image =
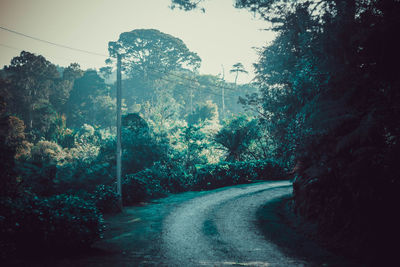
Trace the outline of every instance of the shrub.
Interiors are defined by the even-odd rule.
[[[216,164],[205,165],[197,169],[195,180],[193,187],[194,190],[211,189],[232,185],[248,183],[257,180],[272,180],[285,179],[287,175],[283,167],[274,161],[270,160],[261,160],[259,161],[233,162],[223,162]]]
[[[126,205],[130,205],[155,198],[165,196],[167,192],[160,184],[160,177],[155,177],[155,172],[150,169],[146,169],[135,174],[126,175],[124,179],[122,187],[123,203]]]
[[[185,172],[183,167],[173,163],[174,162],[162,163],[158,162],[151,167],[135,174],[126,175],[123,184],[123,202],[128,205],[164,196],[168,193],[175,193],[187,191],[192,187],[192,175]]]
[[[63,148],[70,148],[74,147],[75,143],[75,135],[73,131],[73,130],[67,128],[67,129],[64,130],[63,134],[58,142]]]
[[[62,166],[57,166],[56,184],[55,187],[58,194],[74,192],[86,191],[92,193],[96,190],[97,186],[104,184],[108,185],[112,183],[114,179],[113,167],[108,163],[95,162],[89,163],[77,160],[76,162],[72,163],[65,164]]]
[[[58,247],[79,248],[88,246],[101,237],[103,226],[103,221],[102,216],[94,205],[78,197],[70,195],[57,195],[48,199],[47,201],[51,211],[50,225],[48,225],[51,230],[47,242],[53,246]]]
[[[41,140],[32,147],[31,152],[31,157],[33,162],[44,163],[52,164],[56,164],[64,159],[66,155],[64,151],[62,149],[57,143],[45,140]]]
[[[255,180],[272,180],[285,179],[287,175],[283,167],[274,161],[270,160],[264,160],[262,161],[236,162],[223,162],[216,164],[203,165],[202,167],[198,168],[194,176],[185,172],[183,168],[173,163],[165,163],[163,164],[157,163],[150,168],[134,174],[126,175],[123,181],[122,189],[123,193],[123,204],[130,205],[144,201],[164,196],[168,193],[176,193],[186,191],[192,189],[196,190],[211,189],[238,184],[249,183]]]
[[[157,163],[151,168],[153,178],[159,180],[162,188],[166,191],[170,193],[177,193],[186,191],[190,189],[192,184],[193,176],[189,173],[180,165],[174,163],[174,162],[164,163],[165,164]]]
[[[96,240],[101,237],[103,226],[102,216],[94,205],[75,196],[67,195],[57,195],[50,198],[40,198],[27,192],[25,196],[16,198],[0,198],[1,211],[0,218],[0,230],[1,250],[5,253],[1,256],[9,256],[14,252],[20,254],[42,254],[51,251],[60,252],[66,250],[75,250],[87,247]]]
[[[53,164],[43,162],[38,166],[37,164],[27,161],[21,161],[16,164],[17,173],[21,178],[22,182],[21,184],[30,189],[30,191],[40,196],[47,196],[54,195],[56,191],[56,184],[57,166]]]
[[[99,185],[94,192],[91,197],[92,201],[98,209],[100,211],[103,213],[116,213],[121,211],[121,207],[120,209],[118,194],[115,191],[111,186],[101,185]]]

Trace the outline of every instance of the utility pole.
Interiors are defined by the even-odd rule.
[[[116,154],[117,164],[117,168],[116,172],[117,176],[117,190],[119,205],[122,210],[122,200],[121,179],[121,154],[122,156],[121,147],[121,107],[122,99],[121,101],[122,96],[121,65],[121,55],[117,53],[117,150]]]
[[[225,117],[225,109],[224,94],[224,85],[223,83],[221,87],[222,91],[222,114],[221,118],[224,119]],[[225,72],[224,71],[224,67],[225,66],[221,65],[222,69],[222,81],[224,81]]]
[[[194,89],[190,88],[190,114],[193,114],[193,90]]]

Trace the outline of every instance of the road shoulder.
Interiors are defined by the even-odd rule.
[[[309,266],[357,266],[359,265],[334,253],[325,248],[323,244],[316,239],[316,225],[303,220],[294,214],[290,208],[291,195],[290,194],[274,199],[266,203],[257,210],[257,224],[265,238],[278,245],[282,252],[289,256],[309,263]]]

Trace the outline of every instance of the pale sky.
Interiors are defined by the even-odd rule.
[[[253,47],[262,47],[273,39],[273,33],[262,30],[269,26],[263,21],[253,18],[252,14],[245,10],[238,10],[233,7],[233,0],[205,0],[206,14],[199,11],[184,12],[177,9],[169,10],[170,0],[12,0],[0,0],[0,26],[7,28],[48,41],[102,54],[108,54],[107,46],[109,41],[117,41],[120,33],[137,29],[148,29],[153,28],[182,39],[191,51],[196,52],[203,60],[199,73],[216,75],[222,71],[224,65],[226,80],[233,81],[235,77],[228,72],[231,66],[240,61],[251,74],[239,76],[239,82],[247,82],[253,77],[252,73],[253,69],[252,64],[257,61],[257,54]],[[44,55],[49,61],[62,66],[66,66],[73,62],[79,63],[83,69],[104,67],[104,58],[68,50],[19,36],[0,29],[0,66],[8,65],[12,58],[24,50]]]

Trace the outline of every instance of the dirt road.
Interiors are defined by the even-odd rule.
[[[196,198],[184,203],[169,214],[164,223],[162,238],[162,248],[169,265],[182,266],[228,266],[232,265],[253,266],[305,266],[305,262],[289,258],[283,254],[277,246],[265,240],[257,227],[256,220],[256,212],[265,202],[291,193],[291,183],[285,181],[281,182],[271,182],[249,185],[245,187],[235,187]]]
[[[105,217],[108,227],[104,239],[94,244],[92,251],[85,251],[80,255],[70,255],[60,258],[29,261],[29,266],[218,266],[349,266],[333,255],[325,253],[318,245],[298,234],[284,223],[280,215],[282,199],[290,195],[292,191],[291,183],[287,181],[272,181],[222,188],[210,191],[198,192],[190,192],[174,195],[135,207],[127,207],[122,214]]]

